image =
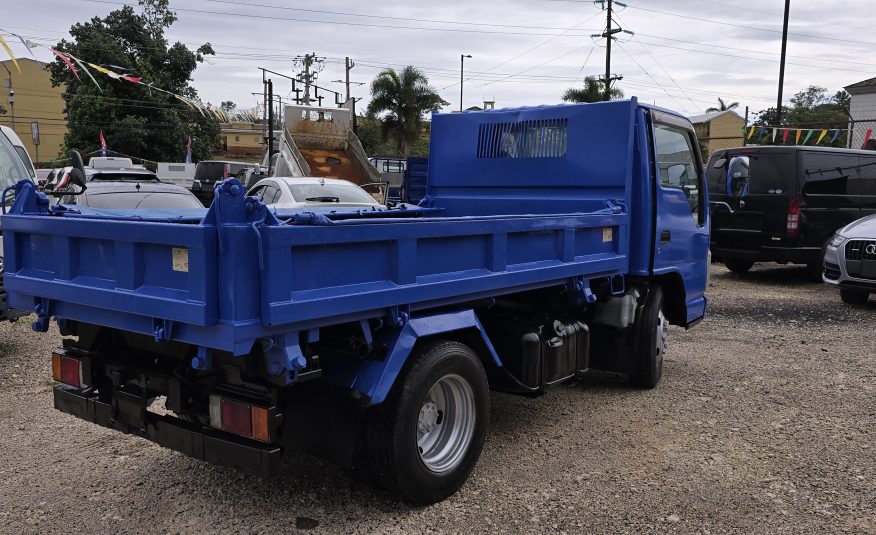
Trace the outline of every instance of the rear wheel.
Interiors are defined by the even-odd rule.
[[[659,382],[661,378],[668,328],[668,321],[664,313],[664,301],[662,289],[657,287],[650,290],[644,306],[636,325],[636,342],[632,367],[629,373],[629,378],[631,385],[637,388],[650,389],[655,387]]]
[[[724,259],[724,263],[728,269],[732,272],[739,274],[744,273],[748,271],[753,267],[754,263],[753,261],[739,259],[727,258]]]
[[[424,346],[413,355],[410,363],[397,380],[393,392],[384,404],[368,417],[362,449],[357,455],[357,468],[382,487],[414,503],[427,504],[442,500],[457,491],[467,479],[478,459],[485,439],[489,417],[489,392],[486,374],[480,360],[469,347],[454,341],[441,341]]]
[[[867,303],[869,296],[869,292],[865,291],[848,289],[840,289],[841,300],[848,304],[861,305]]]

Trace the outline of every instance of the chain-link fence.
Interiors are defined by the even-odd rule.
[[[848,146],[851,148],[871,148],[869,147],[864,147],[865,143],[876,138],[876,119],[853,120],[849,124]]]

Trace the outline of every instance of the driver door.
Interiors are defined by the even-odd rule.
[[[653,275],[679,273],[684,283],[686,308],[685,325],[702,317],[705,312],[705,292],[708,272],[709,226],[703,171],[695,135],[689,124],[673,116],[654,111],[651,137],[654,141],[654,187],[656,206],[653,252]]]

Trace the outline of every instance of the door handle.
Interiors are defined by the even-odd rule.
[[[668,230],[662,230],[660,236],[660,241],[661,245],[664,245],[670,243],[671,239],[671,232]]]

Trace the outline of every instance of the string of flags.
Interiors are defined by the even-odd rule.
[[[781,127],[755,126],[748,127],[747,134],[743,126],[743,133],[748,141],[762,142],[771,132],[771,140],[774,144],[780,130],[782,132],[781,139],[781,144],[787,144],[788,139],[792,131],[794,132],[794,145],[806,145],[813,136],[820,130],[819,134],[813,145],[821,144],[822,140],[827,140],[826,145],[830,146],[834,144],[845,129],[838,128],[832,129],[808,129]],[[868,129],[866,138],[868,141],[872,133],[872,129]],[[803,137],[802,144],[800,138]]]
[[[90,70],[106,75],[113,80],[119,80],[140,85],[146,87],[150,92],[154,90],[164,93],[180,101],[193,110],[198,112],[204,117],[212,117],[221,122],[254,122],[258,119],[256,113],[252,110],[233,113],[208,103],[204,103],[198,99],[174,93],[155,86],[154,83],[144,82],[142,78],[127,72],[118,72],[131,70],[115,65],[98,65],[83,60],[66,51],[62,51],[34,42],[14,33],[0,28],[0,32],[4,32],[17,38],[31,55],[35,57],[31,49],[38,47],[47,48],[50,52],[64,63],[78,81],[83,82],[79,72],[84,73],[102,94],[103,89]],[[0,34],[0,45],[7,53],[20,75],[21,69],[7,41]]]

